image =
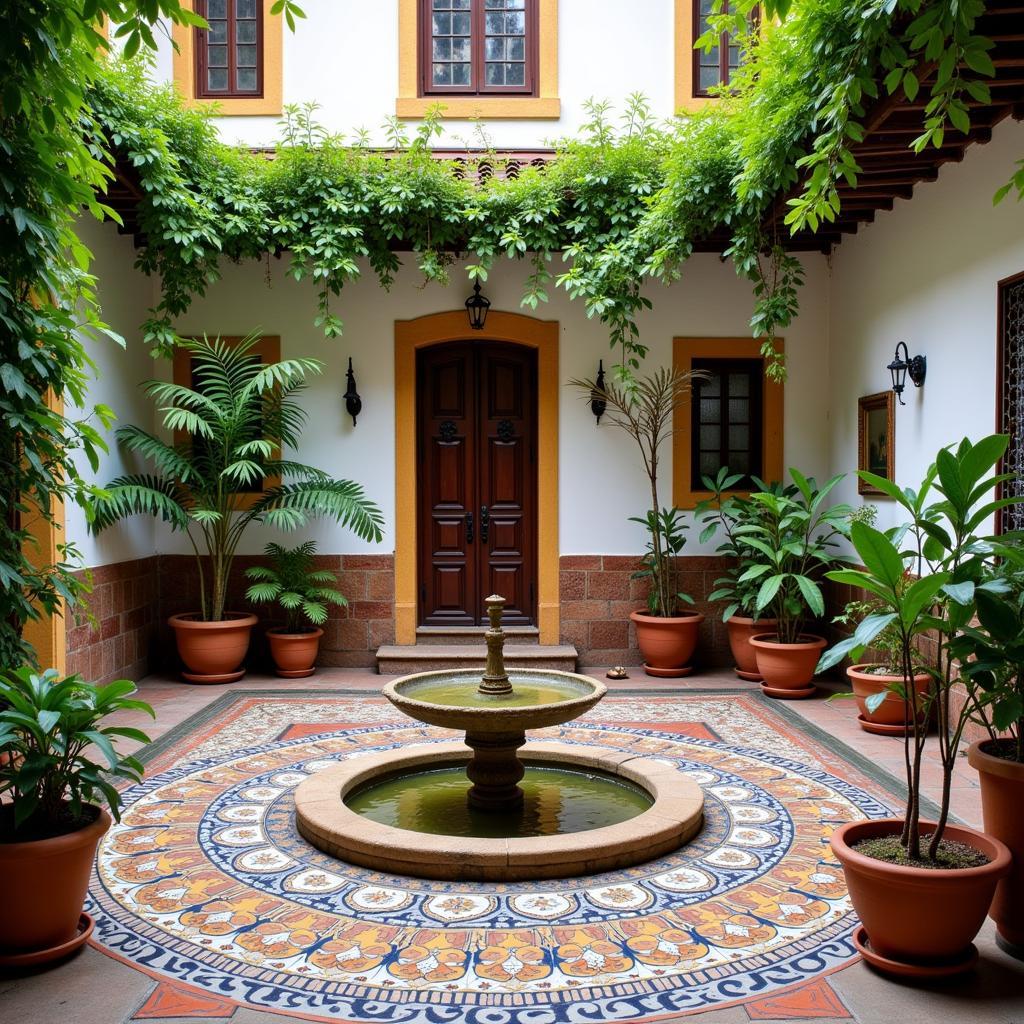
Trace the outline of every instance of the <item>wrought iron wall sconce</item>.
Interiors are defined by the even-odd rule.
[[[465,305],[471,329],[479,331],[484,329],[491,302],[481,292],[479,281],[475,281],[473,293],[466,301]]]
[[[923,386],[926,376],[927,364],[926,357],[920,354],[910,358],[908,349],[905,342],[900,341],[896,348],[894,360],[887,366],[892,378],[892,389],[901,405],[905,405],[902,396],[905,386],[905,381],[908,374],[912,383],[919,388]]]
[[[590,410],[595,417],[598,425],[602,416],[606,412],[607,402],[603,396],[605,385],[605,379],[603,367],[603,360],[599,360],[599,370],[595,382],[595,387],[591,391]]]
[[[360,413],[362,409],[362,401],[357,389],[352,363],[352,358],[350,357],[348,362],[347,379],[347,388],[344,397],[346,410],[352,418],[353,426],[356,425],[357,417]]]

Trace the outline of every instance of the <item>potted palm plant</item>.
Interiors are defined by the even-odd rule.
[[[891,482],[862,471],[861,476],[897,502],[911,515],[906,528],[889,536],[860,521],[851,526],[851,539],[863,568],[828,572],[830,579],[862,588],[878,603],[878,611],[858,625],[859,645],[869,645],[882,630],[892,625],[899,633],[902,671],[889,687],[910,704],[909,728],[904,739],[907,797],[904,817],[848,822],[832,834],[831,845],[844,870],[850,896],[863,925],[853,938],[867,961],[884,972],[925,977],[955,973],[971,967],[978,954],[971,944],[984,919],[998,882],[1010,872],[1009,849],[995,837],[949,822],[952,775],[962,734],[976,704],[975,683],[956,674],[960,639],[976,615],[978,593],[1001,589],[987,577],[994,543],[974,532],[1001,503],[990,496],[1002,478],[991,473],[1006,447],[1007,438],[995,434],[975,444],[966,439],[954,450],[942,450],[919,489],[903,491]],[[928,737],[927,723],[934,715],[941,781],[936,821],[923,819],[923,755]],[[926,667],[932,683],[923,693],[905,683],[922,663],[918,650],[924,635],[934,640],[935,659]],[[956,686],[967,686],[967,702],[953,700]],[[906,568],[914,568],[916,579],[907,582]]]
[[[1004,560],[995,578],[1007,584],[1007,592],[1000,594],[982,590],[975,592],[977,625],[967,625],[951,646],[954,654],[960,661],[961,673],[973,683],[974,719],[987,730],[989,738],[972,743],[968,750],[968,761],[979,774],[984,830],[1005,843],[1014,857],[1011,873],[999,883],[989,914],[997,924],[997,942],[1007,953],[1024,960],[1024,815],[1020,812],[1024,804],[1024,573],[1020,572],[1024,554],[1018,546],[1001,548]]]
[[[180,442],[171,444],[136,426],[121,427],[116,436],[123,449],[139,453],[154,463],[156,474],[124,475],[110,482],[97,500],[91,526],[96,533],[134,514],[154,515],[188,536],[195,554],[200,588],[200,610],[171,616],[170,625],[174,630],[186,680],[198,683],[225,683],[241,678],[255,616],[227,609],[229,573],[238,547],[248,528],[258,522],[289,531],[304,527],[312,517],[329,517],[349,528],[362,540],[381,540],[382,515],[356,482],[332,479],[325,472],[286,457],[285,449],[296,450],[307,413],[296,400],[308,376],[322,372],[319,361],[305,358],[262,364],[251,354],[259,336],[252,335],[235,344],[205,337],[182,342],[192,358],[194,383],[189,386],[154,380],[143,385],[160,409],[165,430],[184,434]]]
[[[736,530],[758,519],[758,505],[745,496],[729,492],[748,478],[742,474],[732,474],[723,466],[716,477],[703,476],[702,480],[711,497],[699,503],[695,512],[703,526],[699,541],[704,544],[721,532],[724,538],[715,551],[728,560],[725,573],[714,581],[715,588],[709,595],[708,600],[725,602],[722,618],[726,625],[728,638],[737,676],[747,681],[761,682],[763,678],[757,670],[756,655],[749,641],[753,636],[773,629],[777,624],[773,618],[756,618],[754,611],[759,586],[745,574],[753,563],[747,551],[739,542]],[[753,478],[754,487],[763,491],[773,488],[759,479]]]
[[[249,567],[244,575],[253,582],[246,592],[246,598],[255,603],[274,603],[284,612],[284,625],[267,630],[268,641],[278,676],[289,678],[302,678],[313,674],[329,605],[347,606],[347,599],[331,585],[337,583],[333,572],[315,569],[316,542],[309,541],[289,550],[271,541],[264,549],[270,565]]]
[[[40,673],[23,668],[0,675],[0,751],[6,756],[0,760],[0,876],[3,880],[3,911],[0,915],[0,967],[28,967],[64,958],[82,946],[91,934],[93,922],[82,910],[97,843],[119,813],[121,797],[116,785],[120,781],[141,781],[143,769],[139,760],[118,752],[117,743],[124,739],[146,744],[149,737],[135,728],[104,723],[111,714],[127,711],[154,712],[146,703],[133,699],[135,684],[122,679],[98,688],[75,675],[63,678],[53,669]]]
[[[740,583],[757,582],[758,590],[753,606],[756,618],[767,614],[777,622],[773,630],[751,636],[763,693],[774,698],[797,699],[813,696],[815,668],[826,639],[804,631],[808,618],[824,615],[825,604],[819,581],[823,572],[838,561],[838,539],[847,533],[852,509],[845,505],[828,506],[825,500],[843,476],[835,476],[819,489],[814,479],[789,469],[796,488],[753,492],[750,497],[759,510],[756,519],[736,529],[736,538],[751,562],[739,578]]]
[[[671,678],[689,674],[703,615],[683,608],[694,603],[692,596],[681,590],[678,560],[684,545],[687,526],[678,510],[661,506],[658,493],[658,471],[661,446],[674,434],[673,423],[677,409],[688,398],[695,373],[662,367],[644,378],[625,378],[616,384],[577,379],[569,382],[583,393],[587,401],[604,401],[610,422],[635,441],[648,479],[651,504],[645,516],[630,519],[643,525],[647,533],[647,548],[635,577],[649,581],[647,612],[634,611],[630,614],[648,675]]]

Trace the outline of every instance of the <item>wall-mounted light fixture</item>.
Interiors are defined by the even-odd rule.
[[[486,322],[487,316],[491,303],[481,292],[479,281],[475,281],[473,293],[466,301],[465,305],[471,329],[476,330],[483,330]]]
[[[908,349],[905,342],[900,341],[897,346],[894,359],[887,367],[891,374],[892,380],[892,389],[901,405],[905,405],[902,398],[906,377],[909,376],[913,384],[918,388],[922,387],[926,377],[927,364],[926,357],[920,354],[910,358]]]
[[[595,417],[598,425],[602,416],[606,412],[607,403],[604,397],[605,379],[603,367],[603,360],[599,360],[599,370],[595,382],[595,386],[591,391],[590,410]]]
[[[357,389],[353,368],[351,356],[349,360],[347,374],[347,388],[344,397],[346,410],[352,418],[353,426],[356,426],[357,417],[360,413],[362,409],[362,401]]]

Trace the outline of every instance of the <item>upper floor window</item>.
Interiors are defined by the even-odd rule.
[[[422,0],[422,15],[420,19],[422,92],[426,94],[536,94],[537,0]]]
[[[196,29],[196,98],[228,98],[263,97],[263,0],[197,0],[196,9],[208,21],[209,29]]]
[[[708,50],[694,49],[693,95],[706,96],[716,87],[728,85],[732,75],[740,66],[742,59],[742,49],[728,32],[722,32],[716,44]],[[709,17],[713,14],[713,0],[693,0],[694,40],[698,39],[710,29]],[[730,0],[724,0],[719,14],[730,14]]]

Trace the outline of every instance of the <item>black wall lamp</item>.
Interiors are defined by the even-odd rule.
[[[906,377],[909,376],[913,384],[918,388],[922,387],[926,377],[927,364],[926,357],[920,354],[910,358],[908,349],[905,342],[900,341],[897,346],[894,359],[887,367],[891,374],[892,380],[892,389],[901,405],[905,405],[902,398]]]
[[[360,413],[362,409],[362,401],[357,389],[356,382],[353,370],[351,356],[349,360],[347,374],[347,387],[344,397],[346,409],[349,415],[351,415],[354,427],[356,425],[357,417]]]
[[[481,292],[479,281],[475,281],[473,293],[466,301],[465,305],[471,329],[483,331],[491,303]]]
[[[595,417],[598,425],[602,416],[606,412],[607,403],[604,397],[605,379],[603,367],[603,360],[599,360],[599,370],[595,382],[595,386],[591,391],[590,410]]]

